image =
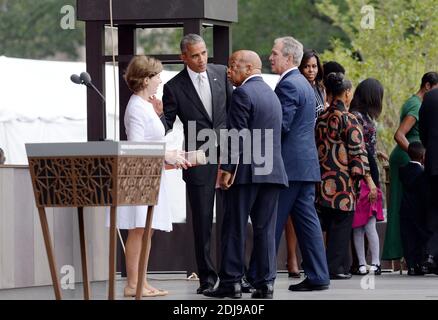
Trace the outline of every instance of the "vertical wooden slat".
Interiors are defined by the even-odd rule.
[[[79,207],[77,208],[78,212],[78,219],[80,239],[81,252],[82,272],[83,279],[84,299],[89,301],[90,297],[90,287],[88,275],[87,265],[87,250],[85,233],[84,226],[84,222],[83,207]]]
[[[109,283],[108,300],[115,300],[115,283],[116,261],[116,243],[117,239],[116,228],[116,222],[117,206],[111,206],[110,213],[110,221],[109,244]]]
[[[54,252],[50,235],[49,227],[46,215],[44,208],[38,208],[42,231],[46,249],[49,265],[52,281],[54,287],[54,291],[56,299],[58,300],[62,299],[59,280],[58,281],[56,262],[54,256]]]
[[[15,255],[15,263],[11,262],[11,266],[15,269],[14,282],[14,287],[24,287],[33,286],[35,281],[34,274],[34,268],[35,260],[33,243],[34,241],[34,210],[35,206],[34,199],[34,195],[31,184],[29,172],[26,170],[21,170],[13,169],[14,173],[14,177],[12,183],[12,187],[14,194],[14,205],[14,211],[9,212],[14,219],[13,226],[15,235],[13,244]]]
[[[14,226],[15,222],[14,216],[15,206],[15,200],[20,196],[14,194],[14,169],[2,169],[4,174],[0,183],[1,184],[4,198],[2,200],[0,218],[0,239],[0,251],[2,255],[0,262],[2,275],[3,279],[1,284],[3,288],[13,288],[15,285],[14,281],[15,267],[15,240],[14,238],[15,230]]]
[[[101,207],[95,207],[91,208],[86,208],[85,220],[86,224],[85,229],[89,237],[90,244],[89,248],[91,251],[89,255],[91,257],[90,274],[92,274],[93,280],[98,281],[108,280],[109,267],[107,262],[109,253],[109,241],[108,243],[109,235],[109,228],[107,227],[109,220],[110,212],[109,208]],[[108,213],[105,211],[108,210]]]

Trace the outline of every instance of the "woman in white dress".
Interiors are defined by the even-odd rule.
[[[160,119],[154,110],[154,105],[162,102],[154,97],[161,82],[160,73],[163,69],[161,62],[151,57],[137,56],[130,61],[125,76],[126,83],[133,94],[128,103],[125,114],[124,121],[128,141],[153,141],[164,140],[165,129]],[[118,228],[129,230],[125,248],[127,279],[127,284],[124,290],[124,296],[135,296],[138,276],[138,266],[147,212],[147,206],[126,206],[118,208],[117,223]],[[152,223],[152,230],[172,231],[172,219],[164,184],[165,175],[162,174],[158,203],[154,208]],[[182,167],[186,168],[188,164],[180,152],[168,151],[165,157],[167,163],[172,163],[178,168]],[[143,296],[150,296],[167,295],[167,291],[154,288],[148,283],[146,278],[144,283]],[[150,245],[146,252],[149,256]]]

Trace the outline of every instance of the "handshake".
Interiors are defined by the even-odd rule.
[[[203,165],[207,163],[204,151],[203,150],[199,150],[187,152],[180,150],[170,150],[165,152],[165,168],[168,169],[176,169],[174,168],[181,169],[179,168],[187,169],[187,168],[199,165]]]

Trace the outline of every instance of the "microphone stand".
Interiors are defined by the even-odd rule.
[[[103,133],[102,137],[98,140],[102,141],[105,141],[106,139],[106,116],[105,112],[102,112],[102,124],[103,130],[102,128]],[[101,98],[106,105],[106,100],[102,93],[97,89],[91,81],[87,83],[84,83],[88,88],[92,88]]]
[[[105,103],[106,103],[106,99],[105,98],[100,91],[96,88],[92,82],[89,82],[87,85],[86,83],[87,87],[92,87],[90,88],[94,89],[95,92],[97,92],[104,102]]]

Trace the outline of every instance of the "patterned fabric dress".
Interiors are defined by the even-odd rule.
[[[343,211],[350,212],[355,210],[358,187],[358,182],[365,174],[369,173],[369,165],[361,127],[353,114],[349,113],[342,102],[336,101],[318,118],[316,126],[316,140],[321,170],[321,183],[318,187],[317,198],[317,203],[319,206],[337,209]]]
[[[377,187],[380,187],[379,176],[379,171],[376,157],[377,135],[377,127],[375,121],[367,114],[357,111],[350,112],[356,117],[358,121],[362,128],[365,146],[368,154],[368,160],[371,174],[373,181]]]

